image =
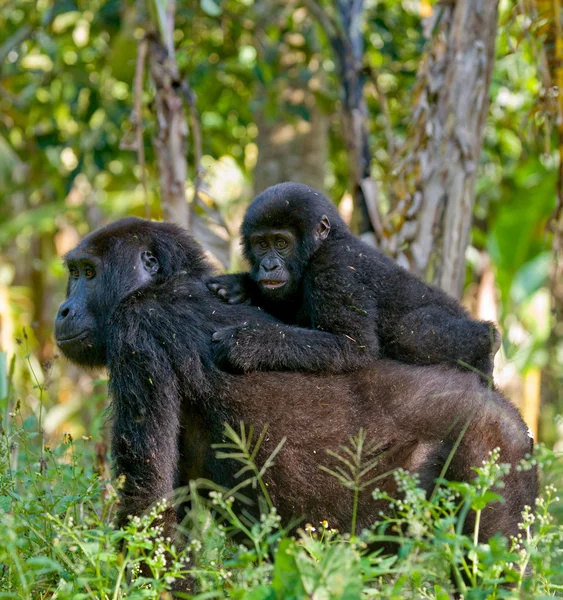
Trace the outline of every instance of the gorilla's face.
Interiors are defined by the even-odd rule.
[[[297,293],[301,285],[304,270],[311,258],[310,254],[318,248],[326,238],[330,230],[330,224],[327,217],[323,215],[312,231],[306,231],[304,226],[300,238],[292,229],[270,228],[262,228],[256,229],[248,236],[247,245],[252,266],[251,275],[265,298],[277,302],[291,300]],[[307,244],[302,243],[301,238],[307,236]]]
[[[66,300],[60,306],[55,323],[55,336],[58,347],[68,359],[77,364],[88,367],[102,367],[106,362],[108,329],[111,317],[120,301],[132,292],[150,283],[160,267],[158,262],[151,252],[142,248],[122,248],[112,245],[107,246],[102,253],[95,246],[95,238],[88,237],[65,257],[69,275]]]
[[[262,294],[271,299],[283,299],[292,295],[298,287],[301,271],[297,254],[296,236],[290,230],[265,230],[253,233],[250,237],[250,245],[252,256],[252,276],[258,285]]]

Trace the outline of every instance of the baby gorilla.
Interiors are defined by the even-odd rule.
[[[305,185],[294,183],[283,183],[269,188],[255,199],[247,210],[242,227],[244,253],[251,266],[251,272],[210,278],[208,285],[213,292],[230,303],[250,301],[290,326],[273,322],[260,327],[236,326],[220,330],[214,335],[216,360],[225,368],[237,371],[268,370],[332,371],[337,372],[357,369],[379,358],[389,358],[413,364],[448,364],[477,371],[486,379],[492,376],[493,358],[500,343],[500,336],[492,323],[472,320],[458,302],[441,290],[422,281],[399,266],[381,252],[362,242],[350,232],[333,204],[319,192]]]

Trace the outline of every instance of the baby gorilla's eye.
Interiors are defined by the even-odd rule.
[[[262,240],[257,243],[260,248],[262,249],[266,249],[268,246],[267,242],[264,240]]]
[[[285,240],[280,238],[276,240],[276,247],[282,249],[287,248],[288,244],[289,243]]]
[[[84,273],[85,271],[85,274],[86,278],[90,279],[94,277],[95,273],[94,269],[90,267],[86,267]]]
[[[78,279],[79,275],[79,272],[77,268],[75,267],[69,267],[69,272],[70,276],[74,279]]]

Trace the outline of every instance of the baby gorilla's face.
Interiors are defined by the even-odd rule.
[[[279,300],[286,299],[296,291],[299,283],[297,275],[299,271],[298,266],[300,262],[297,255],[297,245],[295,236],[290,230],[271,229],[258,231],[252,234],[250,238],[250,245],[252,256],[252,276],[258,285],[262,294],[273,300]]]

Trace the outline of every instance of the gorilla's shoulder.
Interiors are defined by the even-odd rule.
[[[199,297],[205,292],[202,285],[194,285],[193,282],[179,276],[157,285],[150,285],[134,291],[121,300],[116,308],[112,318],[113,327],[129,330],[132,323],[141,325],[156,331],[156,327],[171,326],[177,326],[185,311],[181,310],[189,299]]]

